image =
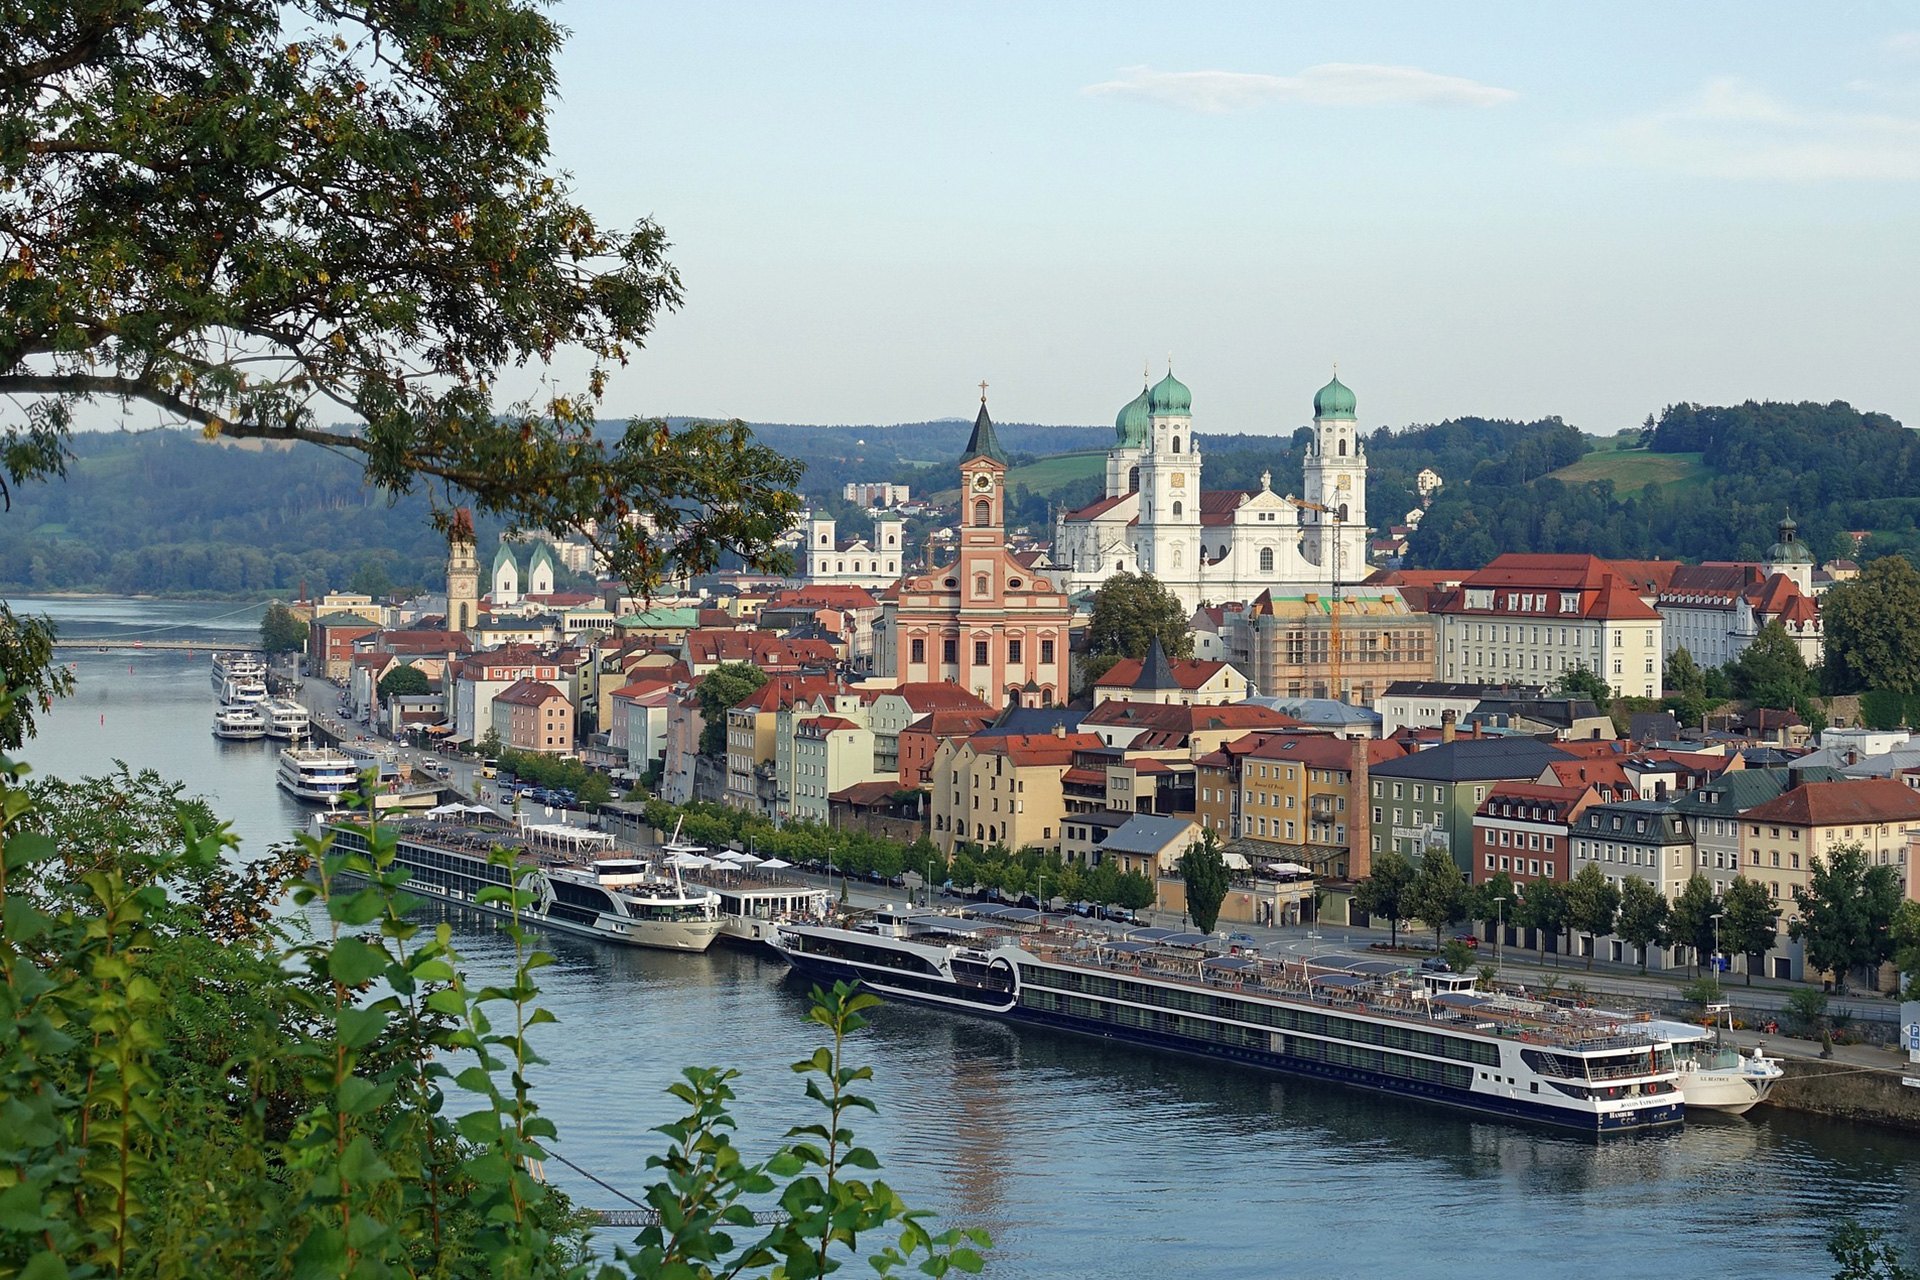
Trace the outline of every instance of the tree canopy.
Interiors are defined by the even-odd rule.
[[[1397,929],[1413,915],[1408,905],[1417,872],[1411,861],[1394,849],[1389,848],[1372,857],[1370,874],[1355,886],[1355,906],[1367,915],[1385,918],[1389,921],[1391,942],[1397,948]]]
[[[1425,851],[1405,903],[1406,910],[1434,931],[1436,950],[1446,928],[1464,919],[1468,905],[1466,881],[1452,855],[1443,847],[1431,847]]]
[[[310,625],[283,603],[276,601],[269,604],[263,615],[260,627],[262,648],[269,655],[303,651],[310,633]]]
[[[1822,599],[1821,613],[1827,682],[1835,692],[1887,689],[1908,693],[1920,691],[1920,573],[1904,556],[1886,556],[1869,563],[1855,580],[1833,584]]]
[[[1721,944],[1726,953],[1747,956],[1746,972],[1747,984],[1751,985],[1753,959],[1776,946],[1781,910],[1765,886],[1742,875],[1735,877],[1722,896]]]
[[[1595,939],[1613,932],[1621,898],[1621,891],[1610,883],[1597,864],[1589,862],[1565,887],[1566,923],[1572,929],[1585,932]],[[1587,957],[1587,967],[1591,969],[1593,957],[1590,953]]]
[[[767,683],[767,674],[749,663],[720,663],[707,673],[694,688],[703,718],[703,727],[699,745],[699,753],[712,757],[724,757],[726,753],[726,713]]]
[[[1768,623],[1728,667],[1735,695],[1768,708],[1792,709],[1816,691],[1806,663],[1797,644],[1777,620]]]
[[[1230,877],[1217,837],[1209,828],[1180,858],[1179,869],[1184,883],[1188,913],[1196,929],[1203,933],[1211,933],[1230,887]]]
[[[1638,876],[1623,877],[1620,889],[1619,913],[1615,931],[1619,937],[1640,951],[1640,968],[1643,973],[1647,970],[1647,949],[1666,942],[1671,908],[1665,897],[1650,883]]]
[[[639,587],[711,567],[725,550],[766,566],[798,508],[798,467],[735,424],[636,422],[597,432],[593,416],[608,381],[682,297],[661,227],[644,220],[626,231],[602,228],[550,164],[547,122],[561,31],[536,5],[503,1],[448,10],[385,0],[344,8],[317,0],[159,0],[141,5],[12,4],[0,67],[0,395],[28,406],[0,443],[0,488],[62,472],[74,408],[87,401],[140,402],[212,436],[310,443],[358,457],[366,481],[389,494],[428,491],[443,527],[462,502],[515,526],[589,538],[618,575]],[[552,361],[567,351],[586,356],[577,386],[522,404],[499,403],[499,379],[514,366]]]
[[[1157,638],[1169,658],[1190,658],[1193,646],[1188,614],[1176,596],[1151,574],[1121,572],[1108,579],[1095,593],[1087,632],[1084,670],[1089,680],[1095,680],[1121,658],[1144,658]]]
[[[426,674],[411,664],[401,663],[383,676],[378,685],[378,692],[382,700],[398,696],[417,696],[429,694],[432,690],[431,682]]]
[[[1789,926],[1789,936],[1804,945],[1807,965],[1816,970],[1832,972],[1839,991],[1844,992],[1852,972],[1880,965],[1894,954],[1892,927],[1902,897],[1893,866],[1871,865],[1863,847],[1857,843],[1839,845],[1813,860],[1807,887],[1793,890],[1799,913]]]

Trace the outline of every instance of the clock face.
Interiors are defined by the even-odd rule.
[[[1345,490],[1351,488],[1351,480],[1349,476],[1342,475],[1337,478],[1336,486],[1338,489]]]
[[[1177,489],[1185,487],[1185,477],[1184,473],[1176,473],[1171,476],[1171,486]]]
[[[976,476],[973,483],[974,489],[979,492],[986,492],[991,490],[993,486],[993,478],[990,474],[982,473]]]

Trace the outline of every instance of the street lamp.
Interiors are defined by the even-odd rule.
[[[1501,946],[1503,930],[1503,922],[1504,904],[1507,898],[1503,895],[1495,897],[1497,918],[1496,929],[1494,940],[1496,980],[1498,980],[1501,963]]]
[[[1715,936],[1714,942],[1715,962],[1713,967],[1717,976],[1720,971],[1720,962],[1719,958],[1721,953],[1720,936],[1720,922],[1724,916],[1724,912],[1716,912],[1711,914],[1711,918],[1714,924]]]

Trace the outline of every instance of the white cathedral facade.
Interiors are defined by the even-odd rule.
[[[1178,596],[1186,608],[1251,599],[1269,589],[1277,596],[1321,592],[1360,582],[1369,574],[1365,458],[1353,393],[1336,378],[1315,395],[1313,433],[1305,463],[1302,497],[1274,493],[1268,472],[1258,490],[1203,490],[1201,456],[1192,434],[1191,392],[1170,373],[1119,411],[1115,445],[1107,457],[1105,498],[1057,518],[1052,561],[1071,591],[1093,590],[1117,572],[1148,572]]]

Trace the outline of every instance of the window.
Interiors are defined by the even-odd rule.
[[[1008,662],[1013,663],[1021,663],[1023,654],[1023,642],[1019,639],[1009,639],[1008,644]]]
[[[1259,569],[1264,572],[1271,572],[1274,568],[1274,552],[1272,547],[1262,547],[1259,553]]]
[[[921,638],[915,638],[910,641],[911,662],[917,664],[923,664],[925,660],[925,641]]]
[[[991,527],[991,502],[987,499],[982,499],[976,502],[974,509],[974,527]]]
[[[979,598],[986,598],[991,595],[989,577],[985,572],[974,575],[974,597]]]
[[[1172,505],[1172,514],[1176,519],[1182,516],[1183,512],[1183,505],[1181,501],[1175,500]]]
[[[943,641],[943,663],[952,664],[957,664],[957,639],[948,638]]]
[[[1044,665],[1050,665],[1054,663],[1054,641],[1050,639],[1043,639],[1040,643],[1040,662]]]

